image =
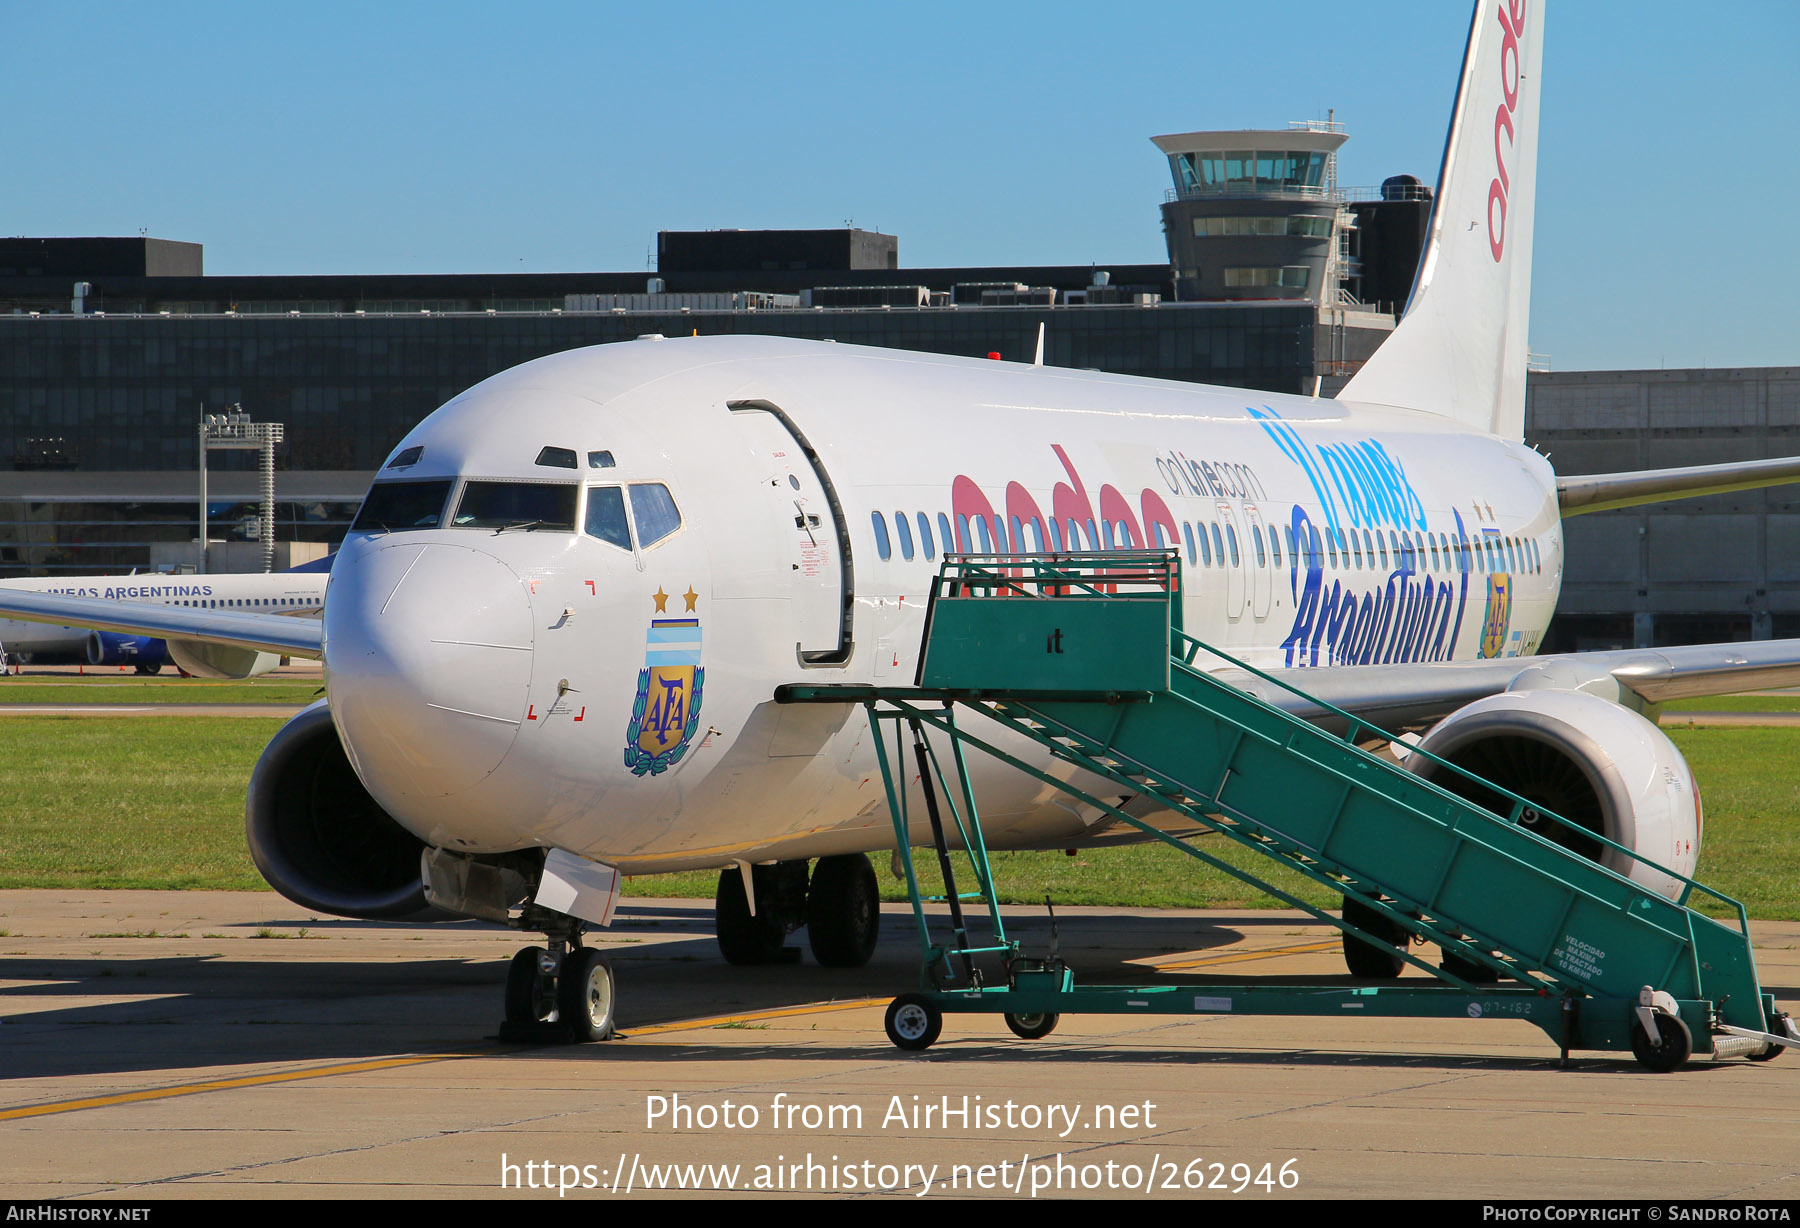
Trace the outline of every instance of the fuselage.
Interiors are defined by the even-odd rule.
[[[554,845],[635,873],[871,849],[893,842],[871,739],[860,708],[775,705],[782,682],[911,682],[929,583],[945,552],[1022,553],[1163,546],[1181,551],[1186,630],[1262,669],[1442,661],[1532,653],[1554,608],[1564,558],[1552,471],[1536,452],[1427,413],[1064,370],[746,336],[643,341],[556,354],[494,377],[442,407],[402,441],[335,564],[325,618],[327,690],[340,733],[363,782],[389,813],[427,842],[471,853]],[[1060,846],[1088,835],[1090,819],[1021,774],[996,768],[979,779],[985,831],[995,847]]]

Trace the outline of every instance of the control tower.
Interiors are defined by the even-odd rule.
[[[1342,254],[1350,247],[1343,236],[1355,225],[1337,186],[1336,152],[1347,139],[1342,124],[1329,120],[1292,122],[1287,129],[1192,132],[1150,138],[1169,159],[1175,185],[1162,206],[1163,224],[1179,300],[1308,300],[1325,306],[1346,301],[1341,289],[1357,272]]]

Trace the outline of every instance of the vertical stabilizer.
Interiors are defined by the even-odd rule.
[[[1522,438],[1525,392],[1544,0],[1477,0],[1427,240],[1405,314],[1389,338],[1341,391],[1341,398],[1437,412],[1508,438]]]

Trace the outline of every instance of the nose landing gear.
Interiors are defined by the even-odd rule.
[[[505,990],[505,1019],[499,1031],[500,1040],[530,1043],[579,1043],[609,1039],[614,1030],[614,984],[610,966],[600,951],[581,945],[581,921],[558,914],[546,914],[538,928],[546,930],[547,947],[522,947],[510,961]]]

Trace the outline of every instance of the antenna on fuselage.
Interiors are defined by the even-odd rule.
[[[1042,367],[1044,363],[1046,323],[1040,321],[1037,338],[1035,354],[1032,365],[1036,367]]]

